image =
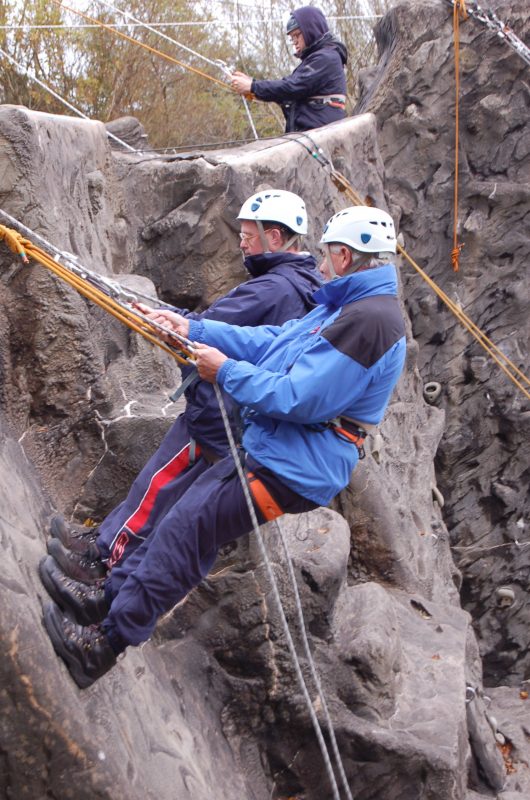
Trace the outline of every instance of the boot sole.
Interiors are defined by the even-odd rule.
[[[68,558],[68,552],[74,552],[66,550],[58,537],[47,540],[47,551],[55,560],[64,573],[69,577],[75,580],[90,584],[95,583],[99,580],[107,575],[107,567],[102,563],[88,571],[82,572],[76,570],[75,564],[72,564]]]
[[[63,632],[57,617],[57,606],[52,603],[48,603],[44,609],[43,617],[44,625],[47,631],[55,652],[65,663],[72,678],[79,688],[84,689],[92,685],[96,679],[89,678],[82,669],[76,657],[68,648],[64,641]]]

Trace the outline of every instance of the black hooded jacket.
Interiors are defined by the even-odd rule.
[[[296,20],[303,35],[306,46],[300,55],[301,63],[290,76],[277,80],[253,80],[251,90],[259,100],[278,102],[281,106],[286,120],[286,132],[308,130],[345,118],[345,113],[343,109],[321,104],[310,99],[317,96],[346,95],[346,84],[344,67],[347,62],[347,51],[345,46],[333,36],[329,30],[325,16],[318,8],[306,6],[294,11],[292,15]]]

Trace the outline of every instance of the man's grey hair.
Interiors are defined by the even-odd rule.
[[[353,248],[345,244],[335,243],[329,245],[331,253],[339,254],[341,247],[346,247],[351,253],[354,261],[358,261],[361,256],[369,256],[368,267],[375,267],[384,264],[393,262],[397,255],[390,251],[375,253],[364,253]]]

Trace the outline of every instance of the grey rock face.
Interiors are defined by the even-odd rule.
[[[3,765],[1,790],[16,797],[209,799],[223,797],[263,800],[292,796],[321,800],[333,797],[262,559],[253,535],[225,549],[207,580],[160,622],[152,642],[128,653],[103,680],[82,694],[72,684],[40,625],[40,603],[46,600],[35,569],[45,550],[45,529],[52,507],[81,518],[104,515],[125,492],[132,476],[155,448],[176,411],[166,399],[178,381],[178,368],[34,265],[23,269],[2,249],[0,337],[1,403],[0,486],[4,503],[0,527],[5,556],[0,634],[5,644],[0,700]],[[455,424],[445,376],[424,368],[443,354],[428,340],[420,351],[409,330],[407,365],[385,420],[350,485],[330,509],[281,520],[262,529],[313,708],[328,740],[329,730],[304,647],[283,539],[291,556],[309,638],[353,796],[369,800],[460,800],[501,791],[505,772],[483,696],[481,664],[468,613],[460,608],[461,573],[454,567],[440,505],[457,514],[454,496],[433,470],[441,436]],[[314,250],[320,226],[335,210],[348,204],[310,153],[311,140],[259,142],[237,151],[194,153],[171,159],[111,152],[104,126],[4,107],[0,111],[0,206],[94,269],[147,285],[174,304],[200,309],[244,278],[237,245],[235,217],[243,200],[262,186],[280,186],[303,194],[315,224],[307,243]],[[362,194],[384,206],[384,177],[375,117],[364,115],[310,134]],[[395,38],[383,55],[377,92],[386,92],[415,48],[432,41],[433,55],[448,48],[446,27],[428,28],[428,13],[417,14],[427,31],[414,46],[405,36],[403,11],[396,9],[384,23]],[[417,171],[396,197],[397,171],[389,151],[391,202],[403,205],[402,228],[420,243],[418,258],[446,237],[443,222],[435,222],[430,240],[422,234],[412,203],[427,204],[416,156],[426,157],[417,141],[409,165]],[[440,400],[431,405],[422,399],[425,379],[440,380],[444,388]],[[516,485],[495,479],[504,502],[519,503]],[[416,326],[411,275],[403,269],[405,295]],[[394,128],[399,127],[403,94],[393,87]],[[477,709],[466,706],[466,685],[478,691]],[[392,138],[383,125],[380,135],[387,153]],[[426,292],[417,299],[428,311],[433,305]],[[487,368],[477,359],[472,367],[481,377]],[[433,75],[431,103],[438,103]]]
[[[459,241],[463,243],[459,273],[453,273],[449,255],[452,247],[454,143],[454,69],[451,10],[440,4],[420,3],[413,7],[414,25],[410,24],[411,5],[396,6],[377,26],[381,58],[377,69],[364,77],[360,110],[375,112],[391,204],[400,218],[407,250],[439,285],[525,374],[529,375],[528,277],[530,196],[528,178],[530,167],[527,65],[503,41],[473,18],[461,25],[460,171]],[[436,458],[437,481],[445,500],[444,519],[450,531],[456,561],[463,574],[462,600],[472,615],[479,638],[487,684],[506,682],[516,685],[529,674],[528,628],[530,623],[528,597],[529,574],[528,519],[529,411],[526,399],[409,266],[403,265],[404,295],[420,350],[418,362],[423,381],[440,382],[443,391],[434,404],[446,412],[444,433]],[[516,1],[495,3],[496,14],[524,41],[528,31],[527,3]],[[516,595],[513,604],[505,604],[497,593],[506,586]]]

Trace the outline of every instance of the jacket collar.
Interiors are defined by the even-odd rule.
[[[243,262],[246,269],[253,277],[257,277],[266,273],[273,268],[280,265],[305,266],[311,269],[314,268],[316,262],[307,252],[293,253],[282,251],[271,253],[263,253],[245,257]]]
[[[352,274],[324,284],[312,297],[317,303],[338,308],[348,303],[374,295],[397,295],[397,275],[395,266],[391,264],[386,264],[379,267],[373,268]]]

